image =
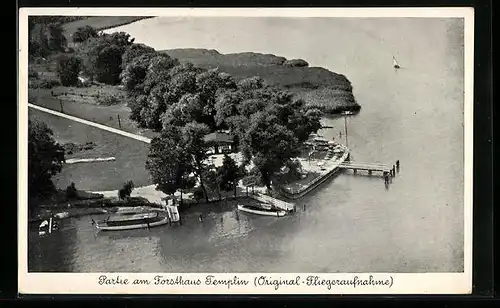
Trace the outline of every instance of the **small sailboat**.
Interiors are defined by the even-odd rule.
[[[393,55],[393,66],[396,70],[397,69],[401,68],[400,64],[398,62]]]

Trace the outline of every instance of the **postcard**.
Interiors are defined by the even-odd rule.
[[[18,155],[19,294],[469,294],[472,289],[472,170],[474,13],[472,8],[433,8],[246,8],[22,8],[19,12],[19,52]]]

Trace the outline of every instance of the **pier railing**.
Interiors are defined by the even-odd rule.
[[[280,200],[257,192],[255,193],[249,194],[249,197],[259,202],[264,203],[270,204],[280,209],[287,211],[293,211],[295,207],[295,205],[291,203]]]

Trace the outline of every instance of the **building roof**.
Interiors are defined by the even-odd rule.
[[[231,134],[220,132],[216,132],[208,134],[204,137],[204,139],[205,142],[219,143],[233,143],[233,136],[229,135]]]

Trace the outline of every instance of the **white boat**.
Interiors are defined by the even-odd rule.
[[[169,219],[167,215],[164,216],[159,214],[159,212],[150,212],[148,213],[133,214],[123,215],[116,215],[109,218],[105,220],[96,223],[96,229],[104,231],[116,231],[138,229],[149,228],[164,225],[169,223]]]
[[[57,218],[61,219],[69,217],[69,213],[67,212],[60,212],[62,213],[58,213],[53,216],[56,218]]]
[[[166,209],[168,216],[172,223],[181,221],[180,220],[180,215],[178,211],[178,207],[176,205],[170,204],[166,206]]]
[[[53,219],[51,216],[48,221],[46,220],[43,221],[39,226],[39,235],[46,235],[51,233],[56,230],[58,230],[59,226]]]
[[[273,209],[269,209],[261,207],[246,205],[238,205],[238,210],[249,213],[261,215],[270,216],[282,217],[286,215],[286,211]]]
[[[353,115],[356,113],[352,111],[343,111],[342,114],[345,115]]]

